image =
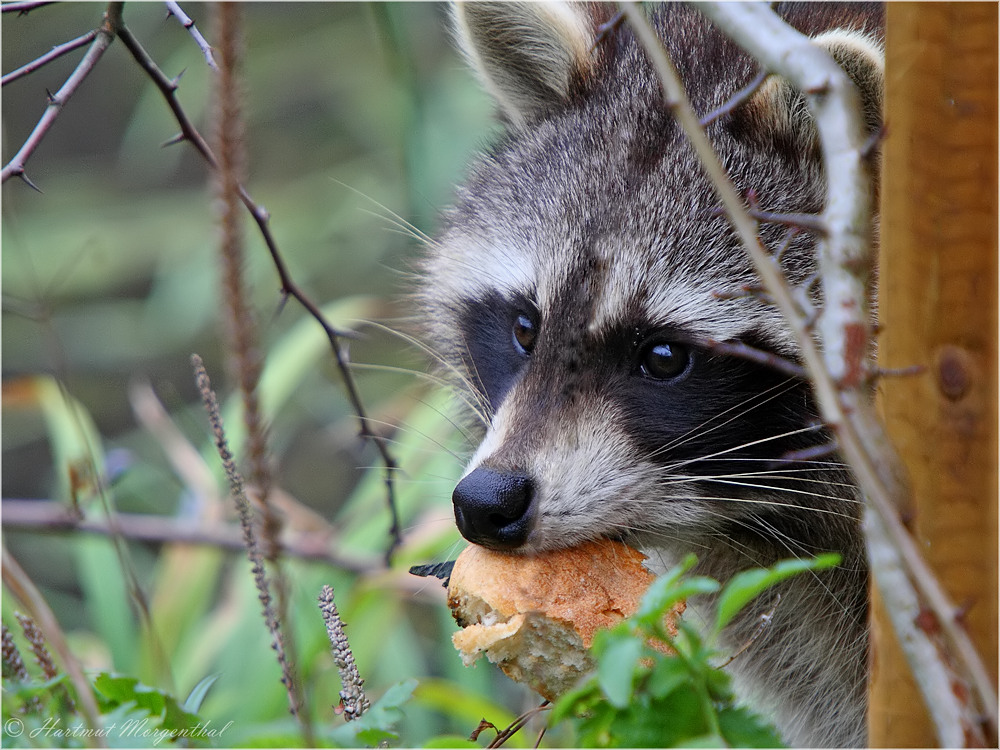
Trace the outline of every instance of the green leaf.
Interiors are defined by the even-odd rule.
[[[185,700],[182,708],[186,711],[195,713],[200,709],[201,705],[211,688],[221,675],[218,673],[203,678],[191,691]]]
[[[761,717],[755,714],[744,707],[729,707],[720,711],[718,717],[720,729],[728,745],[732,747],[784,747],[776,730]]]
[[[550,717],[550,724],[554,725],[564,720],[577,715],[592,704],[601,701],[601,693],[595,678],[591,677],[562,695],[554,704]]]
[[[662,657],[657,659],[655,664],[643,688],[655,699],[665,698],[674,690],[690,680],[690,672],[684,663],[678,657]]]
[[[474,725],[484,716],[497,726],[508,726],[517,717],[499,702],[485,697],[457,682],[442,679],[426,678],[421,679],[413,694],[414,702],[420,705],[442,713],[457,721],[459,726]]]
[[[634,618],[646,625],[650,625],[658,623],[671,606],[680,601],[699,595],[714,593],[719,590],[719,583],[713,579],[705,577],[697,577],[685,578],[679,581],[670,578],[668,574],[655,580],[644,595]]]
[[[744,607],[766,589],[788,578],[806,571],[816,571],[836,566],[840,561],[840,555],[830,553],[818,556],[812,559],[794,559],[781,561],[768,569],[753,569],[741,572],[732,578],[726,585],[718,599],[715,634],[720,633]]]
[[[643,642],[637,638],[627,637],[611,643],[600,660],[597,671],[598,684],[608,701],[617,708],[625,708],[631,699],[636,665],[643,648]]]

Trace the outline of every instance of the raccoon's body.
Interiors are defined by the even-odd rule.
[[[758,282],[686,140],[662,100],[659,81],[627,26],[599,31],[615,12],[613,7],[520,3],[457,5],[454,15],[458,40],[509,124],[505,138],[474,165],[423,265],[422,310],[428,339],[480,418],[485,434],[453,496],[458,527],[470,542],[528,553],[601,537],[620,538],[644,549],[662,567],[693,551],[702,572],[725,581],[742,569],[832,550],[843,555],[838,569],[794,579],[762,596],[725,633],[724,647],[740,654],[727,668],[747,701],[772,715],[786,742],[795,745],[863,745],[865,738],[867,675],[867,567],[859,523],[861,504],[853,479],[834,453],[807,460],[810,450],[829,444],[806,384],[759,363],[714,352],[709,340],[739,342],[794,359],[797,346],[778,312],[757,296],[739,291]],[[741,107],[711,124],[707,131],[737,187],[769,212],[818,213],[824,201],[822,166],[803,102],[780,82],[769,81]],[[757,74],[757,64],[689,7],[659,6],[652,20],[682,77],[696,111],[705,114],[725,103]],[[881,107],[881,12],[877,7],[839,8],[820,4],[781,10],[792,24],[821,39],[862,89],[869,126],[876,127]],[[803,284],[815,270],[813,238],[772,224],[761,227],[764,244],[776,249],[792,283]],[[770,624],[758,633],[760,617],[768,612]]]

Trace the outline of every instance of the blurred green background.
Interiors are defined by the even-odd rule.
[[[426,371],[424,357],[403,338],[365,320],[405,331],[407,279],[421,246],[400,221],[429,234],[470,156],[495,133],[491,106],[450,46],[444,9],[435,4],[253,3],[245,5],[244,106],[250,194],[271,213],[271,227],[296,282],[340,325],[361,333],[348,345],[366,408],[389,438],[400,467],[396,479],[405,538],[393,567],[358,575],[328,564],[286,558],[299,667],[317,725],[340,725],[330,708],[340,688],[315,601],[322,583],[331,583],[372,698],[409,676],[421,681],[400,728],[402,745],[413,746],[439,734],[467,735],[483,716],[500,725],[537,701],[487,667],[463,668],[449,641],[453,627],[438,583],[408,576],[408,565],[452,558],[462,545],[451,521],[450,491],[470,447],[454,428],[451,401],[411,370]],[[225,374],[216,225],[206,166],[187,144],[160,148],[178,130],[160,94],[117,41],[69,102],[26,167],[41,195],[14,178],[2,187],[3,501],[77,501],[89,518],[105,518],[105,502],[119,512],[180,519],[233,518],[188,363],[191,352],[200,353],[224,402],[234,451],[241,452],[238,408]],[[222,745],[295,741],[294,731],[245,557],[210,547],[128,542],[120,554],[106,536],[27,530],[4,519],[4,544],[39,585],[86,667],[119,671],[183,697],[202,677],[220,673],[200,713],[218,724],[235,721]],[[293,300],[281,308],[277,276],[255,227],[246,222],[246,264],[265,369],[262,391],[276,481],[291,528],[327,532],[327,549],[358,563],[378,562],[390,539],[378,453],[362,443],[322,331]],[[179,100],[203,134],[209,132],[210,71],[193,39],[160,3],[126,4],[125,21],[168,76],[181,74]],[[2,65],[4,74],[100,24],[103,4],[51,5],[2,18]],[[84,54],[81,49],[2,89],[3,163],[18,150],[46,106],[46,91],[56,91]],[[196,458],[183,458],[136,413],[159,402]],[[187,3],[182,6],[212,42],[212,7]],[[78,474],[92,463],[105,483],[104,499]],[[4,620],[10,627],[15,601],[4,590]],[[207,468],[216,478],[209,488],[191,479]],[[140,599],[151,611],[152,629],[137,614]]]

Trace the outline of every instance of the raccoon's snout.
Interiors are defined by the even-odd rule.
[[[460,481],[453,492],[453,502],[457,526],[462,535],[470,542],[495,549],[513,549],[522,545],[530,533],[534,514],[532,506],[533,482],[528,476],[520,473],[502,473],[483,467],[478,467]]]

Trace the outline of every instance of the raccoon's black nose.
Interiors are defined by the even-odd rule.
[[[462,535],[470,542],[495,549],[513,549],[522,545],[528,537],[532,519],[531,504],[533,493],[533,485],[530,478],[520,473],[501,473],[481,466],[473,471],[459,482],[453,493],[453,502],[457,526]]]

